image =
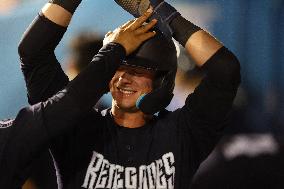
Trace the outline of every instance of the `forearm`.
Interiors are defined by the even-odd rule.
[[[21,40],[18,48],[21,61],[21,68],[23,72],[27,86],[29,102],[31,105],[47,99],[66,86],[68,79],[64,73],[54,53],[55,49],[61,40],[66,31],[66,26],[69,24],[72,14],[64,8],[56,4],[47,3],[44,7],[39,15],[35,19],[24,34]]]
[[[62,38],[66,30],[67,29],[54,23],[49,20],[42,15],[38,15],[36,18],[24,34],[19,46],[19,53],[21,61],[21,68],[24,75],[28,93],[29,103],[34,104],[45,100],[50,97],[67,85],[68,79],[64,73],[55,55],[54,51],[56,47]]]
[[[72,17],[72,16],[81,2],[81,0],[51,0],[43,7],[42,11],[44,15],[45,16],[50,20],[55,23],[61,26],[66,27],[68,26]]]
[[[91,63],[74,79],[70,83],[66,88],[73,91],[72,95],[77,97],[75,98],[79,101],[80,106],[83,107],[87,105],[91,107],[96,103],[101,96],[109,91],[109,83],[115,73],[121,62],[125,59],[126,55],[125,48],[121,45],[117,43],[109,43],[103,47],[93,59]]]
[[[231,108],[241,80],[240,73],[240,65],[238,60],[233,53],[224,47],[222,47],[203,65],[203,69],[206,71],[206,75],[198,87],[197,87],[192,95],[190,95],[186,102],[186,106],[187,106],[201,119],[208,122],[217,123],[225,119]]]
[[[206,76],[195,90],[193,94],[190,95],[186,101],[185,108],[194,114],[196,119],[209,125],[213,125],[211,129],[216,130],[220,129],[221,125],[219,123],[225,120],[232,106],[240,81],[240,64],[235,55],[222,45],[223,44],[206,31],[187,20],[180,15],[179,15],[170,22],[170,25],[173,31],[173,37],[183,45],[188,53],[197,65],[206,71]]]
[[[197,66],[202,67],[206,72],[206,76],[201,83],[187,101],[186,103],[201,119],[213,121],[213,122],[222,120],[229,111],[232,105],[233,100],[236,94],[238,86],[240,82],[240,64],[234,54],[224,47],[221,42],[205,31],[180,15],[179,15],[171,21],[170,25],[173,31],[173,37],[182,44]]]
[[[66,28],[58,25],[52,22],[40,13],[34,20],[24,33],[22,38],[19,44],[18,49],[21,60],[23,64],[34,64],[39,61],[43,60],[44,58],[53,54],[56,47],[58,45],[66,31]]]
[[[24,34],[19,46],[19,53],[21,57],[25,57],[28,55],[35,55],[40,52],[40,50],[48,51],[52,52],[58,44],[65,33],[66,29],[69,24],[73,14],[79,5],[82,0],[52,0],[42,8],[40,15],[41,19],[46,19],[45,24],[40,23],[40,19],[36,18],[31,25]],[[36,45],[39,43],[41,45]],[[59,35],[60,37],[56,36]]]
[[[187,52],[191,57],[197,66],[201,67],[205,63],[223,46],[221,43],[208,33],[206,31],[202,30],[195,32],[186,42],[185,48]]]
[[[42,14],[51,21],[61,26],[66,27],[68,26],[70,22],[72,17],[72,13],[71,13],[62,7],[56,4],[48,3],[42,8]]]
[[[223,46],[220,42],[207,32],[202,29],[180,15],[175,18],[174,18],[170,24],[171,27],[173,31],[173,36],[180,44],[184,46],[186,50],[191,57],[193,59],[197,66],[201,66],[214,54]]]
[[[115,44],[109,44],[102,49],[90,65],[64,89],[46,101],[35,105],[24,108],[19,112],[11,127],[11,130],[7,139],[5,147],[3,151],[3,157],[0,157],[0,173],[4,175],[5,173],[5,177],[0,177],[0,183],[2,187],[7,186],[7,188],[14,188],[21,187],[26,176],[28,176],[30,166],[32,161],[40,152],[49,147],[50,141],[59,136],[66,131],[71,129],[74,125],[81,117],[86,115],[87,111],[91,109],[102,94],[106,92],[108,87],[108,82],[111,78],[119,65],[118,62],[122,61],[125,57],[125,50],[121,45]]]

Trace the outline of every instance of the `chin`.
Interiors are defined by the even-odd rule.
[[[136,106],[137,105],[129,105],[116,103],[115,107],[116,106],[119,110],[126,112],[133,113],[140,111],[139,110]]]

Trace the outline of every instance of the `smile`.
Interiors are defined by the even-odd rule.
[[[134,94],[136,91],[128,89],[124,89],[117,87],[119,91],[123,93],[124,94]]]

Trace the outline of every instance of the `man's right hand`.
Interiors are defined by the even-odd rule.
[[[126,51],[126,55],[128,55],[135,51],[143,42],[149,39],[155,35],[157,33],[154,31],[150,31],[155,25],[158,21],[154,19],[150,23],[144,24],[151,15],[153,11],[151,7],[143,15],[136,19],[129,21],[123,25],[111,32],[109,32],[105,35],[104,44],[104,45],[108,43],[113,42],[121,44],[125,49]]]

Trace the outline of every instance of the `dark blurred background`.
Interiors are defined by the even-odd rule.
[[[232,121],[226,131],[226,135],[210,156],[202,165],[193,182],[192,188],[252,188],[256,187],[265,188],[284,188],[284,170],[283,161],[284,107],[284,5],[284,0],[167,0],[181,12],[183,16],[210,32],[236,54],[241,63],[242,82],[235,101],[231,117]],[[19,65],[19,60],[17,52],[17,46],[24,31],[47,0],[0,0],[0,52],[1,56],[0,69],[0,119],[13,118],[19,109],[27,104],[24,80]],[[125,12],[111,0],[84,0],[77,12],[65,36],[56,50],[56,55],[67,70],[72,52],[70,45],[73,39],[84,33],[94,33],[98,36],[103,36],[107,31],[112,30],[133,17]],[[184,53],[182,48],[178,46],[179,68],[176,84],[175,97],[168,109],[173,110],[183,105],[185,97],[193,91],[203,74],[199,69],[194,67],[190,59]],[[39,159],[41,166],[46,165],[45,169],[35,166],[34,179],[27,188],[51,188],[55,186],[54,174],[51,160],[46,160],[47,154]],[[110,104],[110,96],[106,95],[102,101],[104,105]],[[46,170],[39,175],[37,170]]]

